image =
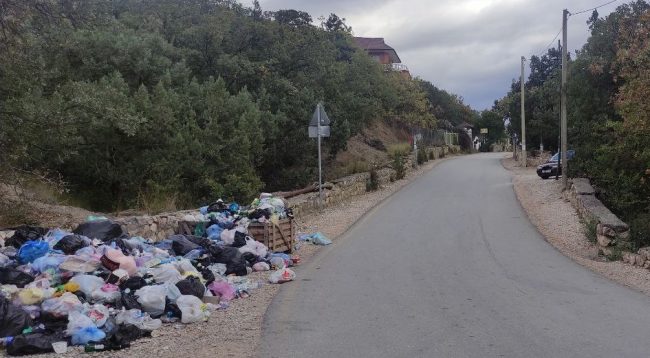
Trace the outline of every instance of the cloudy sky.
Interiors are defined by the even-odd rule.
[[[475,109],[479,110],[491,107],[492,103],[507,93],[513,78],[519,76],[521,56],[529,56],[541,53],[561,29],[562,21],[562,10],[566,8],[573,13],[603,4],[609,0],[381,0],[259,0],[264,10],[295,9],[309,12],[314,19],[334,13],[346,19],[346,23],[352,27],[355,36],[374,37],[384,37],[389,45],[395,48],[404,64],[408,66],[412,74],[434,83],[438,87],[460,95]],[[591,12],[569,17],[569,49],[574,50],[582,47],[588,36],[587,20]],[[627,0],[621,0],[599,9],[600,16],[605,16]]]

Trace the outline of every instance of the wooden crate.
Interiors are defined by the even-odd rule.
[[[249,234],[252,237],[256,240],[265,244],[271,252],[287,252],[292,253],[295,245],[296,235],[295,226],[292,220],[288,219],[281,219],[277,225],[270,223],[251,223],[248,228]]]
[[[292,253],[295,245],[296,235],[295,226],[293,221],[289,219],[281,219],[276,226],[271,223],[259,223],[255,222],[250,224],[248,228],[249,235],[256,240],[265,244],[271,252],[287,252]],[[193,235],[195,227],[200,222],[190,221],[179,221],[176,233],[186,235]]]

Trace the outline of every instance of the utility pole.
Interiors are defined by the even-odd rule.
[[[524,64],[526,60],[524,56],[521,56],[521,77],[520,81],[521,87],[521,128],[522,136],[521,140],[522,144],[522,155],[523,167],[527,166],[526,140],[525,125],[525,82],[524,73],[525,69]]]
[[[562,142],[561,125],[562,121],[561,120],[562,116],[561,113],[558,119],[558,143],[557,141],[558,149],[558,168],[556,169],[556,173],[555,180],[559,180],[559,169],[561,165],[561,140]],[[558,40],[558,49],[561,54],[562,50],[561,40]],[[559,89],[559,93],[562,93],[562,85],[560,82]],[[562,102],[563,102],[562,98],[560,98],[560,107],[562,106]]]
[[[568,50],[567,41],[567,26],[569,11],[565,8],[563,11],[563,36],[562,57],[561,104],[561,151],[560,156],[562,172],[562,185],[564,190],[568,190],[568,179],[567,156],[567,77],[568,67],[567,48]]]

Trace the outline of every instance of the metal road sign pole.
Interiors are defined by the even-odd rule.
[[[318,185],[319,189],[319,205],[321,209],[323,202],[322,189],[322,175],[321,152],[321,113],[320,115],[321,110],[321,106],[320,102],[317,106],[317,130],[318,152],[318,159],[319,177],[319,181]]]

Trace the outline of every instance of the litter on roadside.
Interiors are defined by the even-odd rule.
[[[244,277],[253,271],[268,272],[269,283],[281,283],[294,280],[296,275],[289,267],[299,263],[300,258],[293,254],[295,234],[291,220],[293,216],[285,201],[268,194],[263,194],[248,207],[243,208],[235,203],[227,204],[220,200],[199,210],[201,220],[184,226],[178,233],[156,242],[140,237],[132,237],[118,224],[104,217],[90,217],[71,231],[30,226],[19,226],[0,250],[0,341],[9,356],[53,352],[66,352],[70,346],[83,345],[86,351],[117,350],[129,347],[132,342],[160,328],[162,324],[177,322],[188,324],[207,321],[213,311],[228,308],[230,301],[247,296],[264,283]],[[309,240],[321,244],[328,241],[323,235]]]

